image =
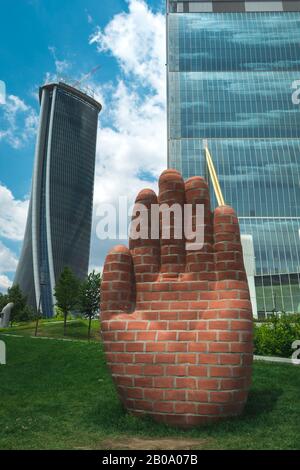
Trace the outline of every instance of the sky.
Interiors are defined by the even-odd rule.
[[[101,270],[108,249],[119,240],[98,240],[96,230],[103,203],[116,204],[119,196],[126,196],[131,204],[139,190],[145,187],[156,189],[158,176],[167,165],[166,122],[165,19],[165,0],[14,0],[2,0],[0,22],[0,79],[6,84],[6,104],[0,104],[0,291],[5,291],[12,283],[22,245],[30,195],[35,143],[39,112],[38,92],[39,86],[47,81],[63,77],[75,81],[100,64],[96,73],[86,81],[85,85],[93,88],[96,97],[103,106],[99,119],[97,143],[92,235],[91,240],[90,269]]]

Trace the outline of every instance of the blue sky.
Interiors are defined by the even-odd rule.
[[[144,186],[155,187],[157,177],[166,164],[165,89],[165,39],[164,10],[165,0],[59,0],[2,0],[1,5],[0,28],[0,79],[6,83],[6,105],[0,105],[0,290],[5,290],[12,281],[22,243],[30,192],[36,130],[39,108],[37,93],[40,84],[57,76],[66,76],[76,80],[100,63],[101,68],[86,84],[94,88],[96,95],[103,105],[103,110],[100,116],[97,149],[94,210],[91,257],[91,267],[101,269],[106,251],[112,242],[98,240],[96,235],[97,215],[98,208],[104,201],[116,203],[118,195],[128,195],[131,201],[136,192]]]

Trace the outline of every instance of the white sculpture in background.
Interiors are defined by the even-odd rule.
[[[248,234],[242,234],[241,237],[243,252],[244,263],[247,276],[250,295],[251,303],[252,305],[253,317],[256,318],[258,317],[257,301],[256,292],[255,282],[256,266],[254,248],[253,240],[253,236]]]
[[[8,303],[3,309],[1,313],[0,314],[0,327],[2,328],[6,328],[10,325],[9,324],[12,310],[14,306],[14,304],[12,303]]]

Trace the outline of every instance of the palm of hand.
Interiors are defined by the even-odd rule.
[[[117,246],[110,251],[105,262],[102,284],[101,324],[107,360],[120,397],[125,407],[136,414],[150,414],[157,420],[170,424],[188,427],[241,413],[246,403],[252,370],[252,314],[247,281],[244,267],[238,220],[232,208],[223,205],[211,213],[207,183],[200,177],[191,178],[184,183],[180,174],[174,170],[167,170],[160,177],[158,198],[152,190],[143,190],[139,194],[135,202],[142,203],[150,211],[151,204],[200,204],[204,204],[205,226],[203,249],[194,251],[186,250],[185,239],[166,239],[130,240],[130,247]]]

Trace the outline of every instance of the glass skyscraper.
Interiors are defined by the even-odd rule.
[[[92,96],[63,82],[45,84],[40,90],[40,100],[41,106],[36,148],[31,197],[23,247],[14,282],[19,284],[29,303],[35,308],[40,307],[45,317],[53,316],[53,306],[55,302],[53,291],[57,280],[65,266],[69,266],[80,279],[87,275],[89,258],[94,181],[96,143],[98,115],[102,107]]]
[[[207,174],[203,148],[203,139],[207,139],[226,202],[235,208],[239,217],[242,233],[252,235],[255,249],[256,274],[255,278],[258,312],[284,311],[291,312],[300,311],[300,288],[299,284],[300,262],[300,104],[293,97],[300,86],[300,1],[177,1],[167,0],[168,86],[168,165],[183,172],[184,177]]]

